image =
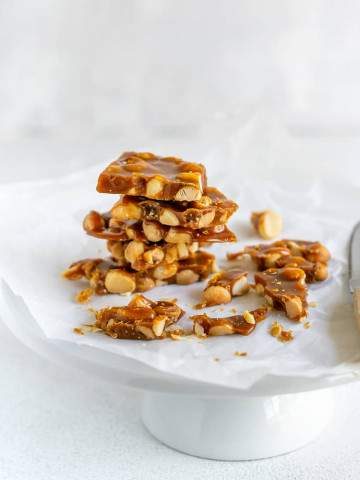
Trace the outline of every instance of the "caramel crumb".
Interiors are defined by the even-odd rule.
[[[311,322],[308,321],[303,324],[303,325],[305,329],[309,329],[311,326],[312,325]]]
[[[312,308],[316,308],[318,304],[316,303],[318,302],[313,301],[311,302],[310,303],[309,301],[308,306]]]
[[[212,359],[216,362],[219,362],[220,360],[220,358],[219,357],[215,357]]]
[[[234,306],[233,308],[231,308],[230,312],[232,312],[234,314],[238,313],[237,312],[237,310]]]
[[[292,330],[287,330],[289,331],[283,330],[279,338],[280,341],[283,342],[288,342],[293,340],[294,338],[294,334]]]
[[[88,288],[83,290],[82,290],[76,294],[75,299],[76,302],[79,303],[87,303],[93,295],[94,294],[94,290],[92,288]]]
[[[273,322],[273,323],[270,328],[269,333],[280,341],[283,342],[288,342],[293,340],[294,338],[294,334],[292,330],[284,330],[282,325],[278,322]]]
[[[234,356],[242,357],[247,356],[247,352],[235,351],[234,354]]]
[[[87,333],[94,333],[102,331],[103,330],[99,328],[94,324],[85,324],[78,327],[73,328],[73,332],[79,335],[84,335]]]

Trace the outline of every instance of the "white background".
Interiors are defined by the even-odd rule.
[[[125,148],[146,148],[200,160],[201,152],[215,152],[208,172],[222,180],[217,154],[229,151],[239,162],[239,175],[280,179],[292,185],[305,184],[308,179],[320,178],[330,185],[347,182],[352,189],[359,187],[360,77],[359,55],[360,33],[358,26],[360,4],[355,1],[176,1],[154,0],[116,1],[18,1],[2,0],[0,7],[0,183],[66,174],[83,166],[109,160]],[[357,385],[338,389],[336,417],[323,436],[315,443],[298,452],[283,457],[255,462],[227,463],[195,459],[167,449],[149,436],[139,422],[137,394],[113,389],[81,374],[47,363],[23,347],[1,326],[0,373],[0,479],[123,479],[243,479],[358,479],[360,475],[360,391]],[[248,124],[258,134],[259,142],[250,142],[251,148],[236,151],[236,139],[247,134]],[[346,199],[340,197],[337,215],[346,210]],[[327,194],[336,196],[336,190],[328,188]],[[221,165],[226,166],[226,158],[221,157]]]

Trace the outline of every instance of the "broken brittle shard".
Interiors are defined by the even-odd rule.
[[[98,180],[97,189],[100,193],[114,193],[141,196],[151,199],[181,201],[192,201],[200,199],[207,184],[205,167],[197,163],[186,162],[176,157],[162,157],[149,153],[125,152],[116,160],[109,165],[100,175]]]
[[[308,308],[307,296],[308,290],[305,282],[306,274],[302,269],[294,267],[285,267],[283,268],[271,268],[255,274],[255,285],[258,293],[264,295],[266,300],[270,306],[276,309],[284,311],[289,319],[300,321],[307,316],[307,306]]]
[[[152,301],[141,295],[135,295],[127,306],[117,307],[108,307],[95,311],[96,326],[110,336],[116,338],[142,340],[152,340],[166,337],[167,327],[177,322],[183,316],[184,312],[177,304],[175,300],[170,300]]]

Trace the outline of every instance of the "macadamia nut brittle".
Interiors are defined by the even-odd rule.
[[[217,269],[214,255],[203,251],[198,251],[189,258],[168,264],[163,262],[152,269],[141,271],[135,271],[128,267],[121,267],[115,262],[110,260],[94,259],[86,259],[73,263],[62,275],[69,280],[77,280],[84,279],[88,280],[90,288],[98,295],[104,295],[109,293],[126,294],[136,292],[143,292],[160,285],[171,284],[187,285],[206,278]]]
[[[117,160],[113,162],[100,174],[97,186],[97,190],[102,193],[115,193],[139,196],[143,196],[150,199],[184,201],[189,201],[200,200],[204,189],[207,183],[206,174],[204,166],[200,164],[187,162],[175,157],[162,157],[149,153],[125,152]]]
[[[251,311],[245,311],[243,314],[220,318],[216,317],[210,317],[205,314],[191,316],[190,318],[193,322],[193,330],[195,334],[200,337],[213,336],[219,336],[236,334],[243,335],[249,335],[255,328],[257,323],[265,319],[268,313],[268,309],[265,307],[261,307]]]
[[[273,268],[255,274],[255,281],[256,291],[260,294],[264,295],[266,300],[271,307],[285,312],[288,318],[299,321],[307,315],[307,287],[305,283],[305,273],[302,269],[294,267],[286,267],[279,269]]]
[[[247,272],[240,269],[235,268],[216,273],[209,281],[202,294],[202,302],[197,305],[196,308],[203,308],[215,305],[229,303],[233,297],[242,295],[248,292],[249,286],[247,279]]]
[[[144,340],[160,339],[166,337],[166,328],[170,325],[175,323],[183,316],[184,312],[180,307],[176,305],[175,300],[171,301],[167,300],[161,301],[152,301],[141,295],[136,295],[127,306],[117,307],[108,307],[95,311],[96,326],[113,338]]]
[[[108,249],[119,266],[125,266],[130,265],[134,270],[138,271],[147,270],[153,268],[161,263],[171,264],[176,261],[188,258],[199,250],[199,243],[195,242],[191,244],[180,243],[174,244],[169,244],[165,242],[161,242],[156,244],[151,244],[137,240],[132,240],[124,242],[120,242],[109,240],[107,244]]]
[[[218,189],[211,187],[206,187],[202,196],[199,200],[188,202],[162,202],[151,200],[141,197],[125,196],[114,205],[111,210],[111,217],[122,222],[130,220],[139,220],[156,221],[164,225],[173,227],[177,226],[181,226],[193,229],[203,228],[225,224],[238,207],[236,203],[227,199]]]
[[[194,242],[206,242],[210,243],[219,242],[236,242],[236,235],[225,225],[218,225],[213,227],[198,229],[193,229],[182,227],[170,227],[155,221],[121,222],[109,216],[109,214],[101,214],[95,211],[91,211],[85,218],[83,224],[85,231],[90,235],[98,238],[110,240],[125,241],[131,239],[146,242],[157,242],[164,241],[171,244],[182,243],[190,244]]]
[[[328,269],[327,264],[330,258],[330,254],[326,247],[319,242],[312,242],[296,240],[290,240],[284,239],[268,244],[261,244],[245,247],[242,251],[235,253],[231,253],[227,255],[229,260],[240,260],[243,267],[250,268],[251,263],[257,270],[262,271],[268,268],[280,268],[286,266],[298,267],[304,270],[306,274],[306,281],[309,283],[316,281],[322,281],[326,279],[328,275]]]

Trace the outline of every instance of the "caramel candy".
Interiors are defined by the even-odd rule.
[[[207,183],[206,174],[204,166],[200,164],[187,162],[175,157],[162,157],[149,153],[125,152],[115,161],[110,164],[99,176],[97,187],[98,192],[105,193],[114,193],[141,196],[152,199],[163,200],[186,201],[190,202],[196,200],[200,200],[204,189]]]
[[[198,308],[203,308],[220,304],[229,303],[234,296],[240,296],[248,292],[249,288],[249,285],[247,281],[247,277],[248,273],[240,269],[235,268],[216,273],[209,281],[202,295],[202,302],[195,307]]]
[[[328,275],[328,268],[327,264],[320,262],[311,262],[302,257],[298,256],[289,255],[280,258],[275,262],[275,266],[279,268],[286,267],[296,267],[300,268],[305,272],[306,276],[306,283],[312,283],[318,281],[323,281],[327,279]]]
[[[130,265],[132,269],[139,271],[150,269],[163,262],[169,264],[179,260],[187,258],[199,250],[199,243],[195,242],[191,244],[180,243],[176,244],[170,244],[163,242],[157,243],[156,245],[137,240],[133,240],[125,242],[117,242],[111,240],[107,242],[108,249],[119,266],[123,266]]]
[[[282,217],[277,213],[271,210],[264,210],[266,211],[253,212],[251,215],[251,222],[253,226],[260,236],[265,239],[269,240],[277,236],[281,233],[282,229]]]
[[[209,317],[208,315],[204,314],[192,316],[190,318],[193,322],[193,330],[196,335],[200,337],[230,335],[234,334],[249,335],[255,328],[257,323],[265,319],[269,310],[263,306],[250,312],[248,311],[242,313],[244,314],[220,318],[216,317]]]
[[[171,301],[152,301],[141,295],[135,295],[127,306],[119,307],[108,307],[95,311],[96,326],[113,338],[143,340],[147,340],[160,339],[166,337],[166,328],[170,325],[175,323],[183,316],[184,312],[180,307],[176,305],[175,300]]]
[[[111,217],[121,222],[132,220],[139,220],[156,221],[164,225],[175,227],[180,226],[192,229],[196,229],[225,224],[238,207],[236,203],[227,199],[218,189],[211,187],[206,187],[200,200],[189,202],[159,202],[140,197],[125,196],[115,204],[111,210]]]
[[[90,286],[97,295],[104,295],[109,293],[126,294],[136,292],[143,292],[160,285],[171,284],[187,285],[205,279],[216,270],[216,264],[214,255],[204,251],[198,251],[188,258],[169,264],[163,262],[151,269],[142,271],[136,271],[128,267],[120,267],[114,260],[90,259],[81,260],[72,264],[62,275],[69,280],[77,280],[84,279],[88,280]]]
[[[183,227],[171,227],[163,225],[155,221],[122,222],[110,217],[109,213],[101,214],[95,211],[91,211],[85,218],[83,224],[84,229],[90,235],[98,238],[117,241],[136,240],[146,242],[157,242],[164,241],[172,244],[183,243],[190,244],[194,242],[204,242],[209,243],[220,242],[232,242],[236,241],[236,235],[225,225],[219,225],[214,227],[195,230]]]
[[[261,244],[245,247],[242,251],[235,253],[231,253],[227,255],[229,260],[240,260],[244,268],[249,268],[251,262],[257,270],[262,271],[268,268],[282,267],[287,265],[302,268],[306,274],[306,281],[310,283],[316,281],[322,281],[326,279],[328,275],[327,263],[330,258],[330,254],[324,245],[319,242],[312,242],[297,240],[290,240],[284,239],[268,244]]]
[[[272,268],[260,273],[255,273],[255,279],[256,291],[264,296],[270,306],[278,310],[282,310],[286,313],[287,317],[293,320],[300,320],[307,315],[307,287],[305,283],[305,273],[302,269],[293,267],[285,267],[280,269]]]

